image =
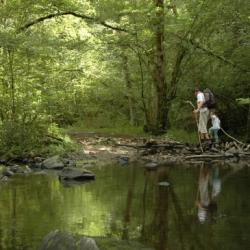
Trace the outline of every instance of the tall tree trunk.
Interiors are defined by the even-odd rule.
[[[165,74],[165,64],[164,41],[164,0],[154,0],[157,8],[157,19],[155,35],[155,44],[156,42],[154,69],[154,84],[156,92],[156,120],[153,125],[153,132],[158,134],[166,131],[167,127],[167,119],[168,113],[167,98],[166,94],[167,94]]]
[[[142,60],[140,52],[137,49],[137,54],[138,58],[140,71],[141,85],[141,98],[143,109],[146,125],[150,124],[149,113],[149,112],[146,102],[145,98],[145,94],[144,87],[145,89],[144,82],[144,75],[142,63]],[[137,33],[136,34],[137,43],[139,44]]]
[[[14,56],[14,52],[9,49],[8,50],[8,58],[9,70],[9,74],[10,90],[11,105],[11,109],[12,119],[14,118],[16,110],[15,97],[15,84],[14,73],[13,66]]]
[[[186,49],[180,45],[181,46],[178,51],[177,54],[175,64],[173,69],[172,74],[170,85],[170,89],[168,95],[168,101],[172,101],[176,96],[177,87],[181,74],[181,64],[184,58],[186,53]]]
[[[125,53],[123,54],[124,70],[125,78],[127,90],[127,94],[129,107],[130,121],[130,125],[134,126],[135,124],[134,106],[133,97],[132,82],[130,76],[129,68],[128,63],[128,58],[126,54]]]

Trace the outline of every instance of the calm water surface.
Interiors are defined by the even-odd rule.
[[[66,186],[61,184],[56,176],[50,175],[42,175],[18,176],[6,183],[0,183],[0,250],[36,249],[43,237],[52,230],[59,229],[83,235],[110,237],[120,239],[135,239],[158,250],[213,249],[240,250],[250,249],[250,169],[246,168],[207,167],[203,166],[188,168],[182,166],[173,168],[169,167],[163,167],[154,172],[149,172],[138,166],[123,167],[119,166],[109,166],[91,169],[96,175],[96,180],[82,185]]]

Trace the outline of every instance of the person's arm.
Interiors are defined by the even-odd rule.
[[[198,113],[202,107],[204,103],[204,99],[206,98],[204,98],[202,93],[199,93],[197,96],[197,109],[196,109],[192,112],[197,113]]]
[[[204,103],[205,102],[200,101],[198,102],[197,103],[197,109],[194,110],[194,113],[198,113],[202,107]]]

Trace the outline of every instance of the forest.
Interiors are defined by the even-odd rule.
[[[0,0],[0,250],[59,250],[63,249],[104,250],[238,250],[249,249],[250,217],[249,183],[250,171],[250,0]],[[212,140],[204,137],[201,118],[206,113],[209,119],[208,128],[217,121]],[[216,105],[216,115],[205,107],[205,94],[196,90],[210,89]]]
[[[245,0],[234,1],[224,0],[131,0],[127,1],[107,0],[41,0],[37,1],[27,0],[0,0],[0,21],[0,153],[6,157],[33,155],[71,148],[70,140],[65,134],[65,128],[76,127],[86,130],[110,129],[109,130],[139,131],[154,135],[174,134],[180,139],[186,134],[195,134],[196,128],[192,108],[184,102],[189,100],[195,103],[194,87],[211,89],[215,95],[220,119],[225,130],[247,143],[250,139],[250,102],[249,65],[250,61],[249,32],[249,2]],[[54,141],[62,140],[61,149],[55,149]]]

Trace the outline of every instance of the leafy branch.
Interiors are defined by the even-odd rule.
[[[34,25],[42,22],[46,20],[51,19],[62,16],[67,16],[69,15],[80,18],[93,23],[99,24],[107,28],[118,31],[128,33],[129,31],[123,28],[111,25],[104,21],[100,20],[97,18],[89,16],[71,11],[66,11],[68,12],[62,12],[50,14],[36,19],[32,21],[27,23],[19,28],[19,32],[23,31]]]

